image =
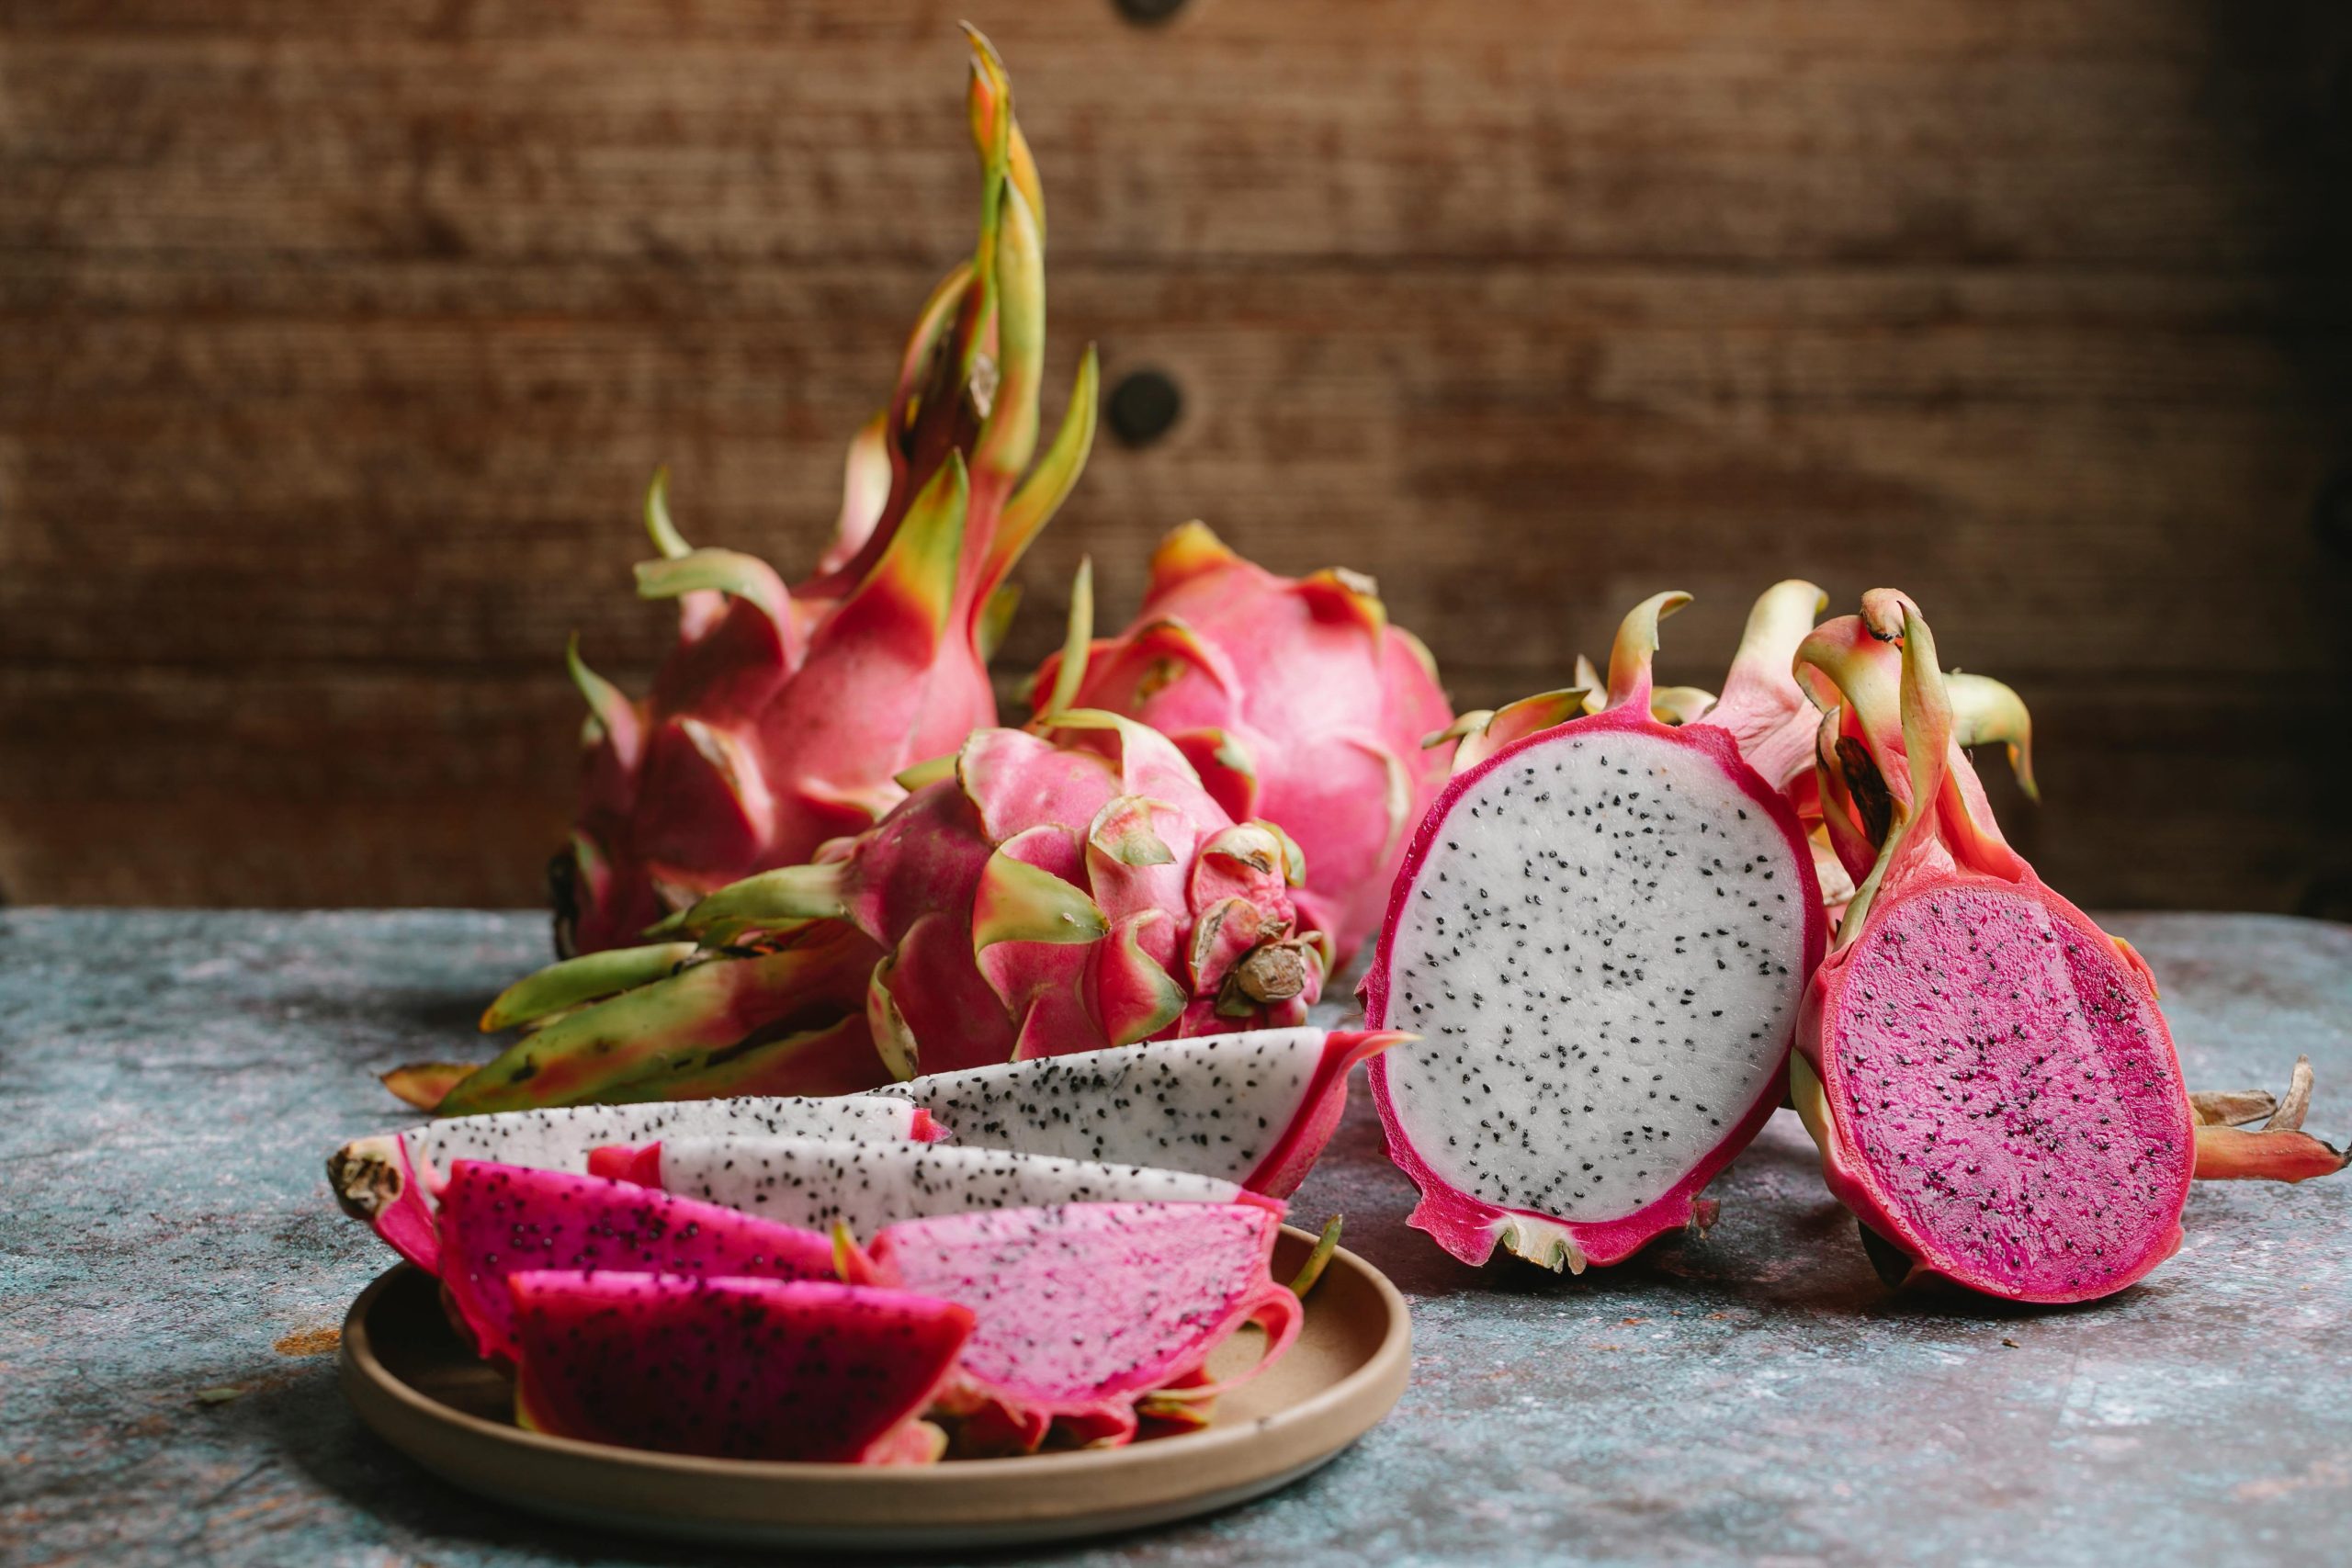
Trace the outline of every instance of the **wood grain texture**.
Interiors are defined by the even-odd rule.
[[[1107,370],[1164,369],[1186,397],[1175,429],[1139,451],[1109,442],[1022,572],[1032,598],[1002,663],[1008,685],[1054,642],[1069,569],[1093,554],[1107,618],[1132,609],[1150,541],[1193,514],[1275,567],[1368,570],[1472,705],[1555,683],[1634,599],[1668,585],[1700,596],[1668,629],[1667,673],[1712,683],[1751,594],[1780,575],[1914,590],[1955,662],[2010,678],[2036,709],[2047,805],[2012,817],[2046,874],[2084,902],[2352,910],[2352,841],[2343,825],[2352,558],[2312,525],[2333,483],[2352,532],[2352,19],[2319,1],[2224,6],[2197,0],[1469,6],[1196,0],[1166,28],[1129,27],[1104,0],[1031,0],[974,14],[1007,53],[1047,182],[1054,385],[1092,340]],[[572,629],[602,670],[641,683],[669,620],[627,591],[643,478],[666,460],[689,534],[805,567],[831,521],[840,444],[882,395],[907,319],[969,231],[974,182],[960,128],[959,6],[921,4],[152,4],[17,5],[0,12],[0,886],[14,901],[527,903],[567,808],[576,711],[559,658]]]

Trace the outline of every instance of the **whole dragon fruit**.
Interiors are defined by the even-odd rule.
[[[1193,1173],[957,1145],[742,1138],[679,1138],[616,1150],[594,1162],[598,1173],[811,1231],[825,1232],[842,1224],[863,1235],[900,1221],[985,1210],[1124,1201],[1255,1206],[1279,1216],[1285,1207],[1277,1200],[1246,1191],[1230,1180]]]
[[[1136,1436],[1138,1401],[1150,1395],[1203,1403],[1271,1367],[1295,1343],[1303,1317],[1300,1299],[1267,1272],[1280,1225],[1279,1215],[1259,1207],[1125,1202],[991,1211],[904,1222],[880,1231],[868,1250],[846,1249],[844,1277],[957,1303],[972,1311],[976,1325],[940,1406],[963,1419],[958,1452],[1034,1451],[1056,1421],[1080,1446],[1117,1446]],[[1255,1322],[1266,1331],[1265,1350],[1245,1373],[1219,1384],[1198,1380],[1211,1352],[1245,1324]]]
[[[1928,626],[1910,600],[1874,590],[1860,616],[1829,623],[1808,637],[1799,656],[1835,685],[1884,784],[1891,829],[1845,915],[1837,947],[1808,987],[1791,1073],[1792,1097],[1820,1147],[1829,1190],[1857,1215],[1875,1263],[1892,1278],[1941,1277],[1991,1295],[2039,1303],[2092,1300],[2132,1284],[2179,1247],[2181,1215],[2199,1148],[2190,1102],[2146,964],[2055,892],[2002,840],[1955,732],[1952,707]]]
[[[549,866],[561,953],[628,945],[663,915],[752,871],[806,862],[823,841],[867,828],[903,795],[893,775],[950,750],[996,715],[985,666],[1011,603],[999,592],[1009,570],[1068,494],[1085,461],[1094,428],[1097,371],[1091,351],[1083,358],[1064,424],[1035,466],[1044,344],[1044,207],[1034,160],[1014,119],[1009,85],[992,48],[975,31],[968,110],[984,175],[978,249],[933,292],[909,341],[888,411],[862,430],[851,450],[838,538],[812,579],[790,590],[765,562],[730,550],[689,547],[669,518],[665,479],[658,475],[647,502],[648,525],[662,557],[637,569],[639,594],[680,601],[680,637],[644,702],[632,702],[571,655],[571,671],[590,706],[581,807],[571,843]]]
[[[1080,671],[1064,671],[1067,653],[1048,659],[1032,686],[1044,710],[1057,703],[1120,713],[1165,732],[1196,769],[1206,790],[1235,820],[1261,818],[1283,827],[1304,850],[1308,875],[1295,897],[1305,924],[1329,936],[1342,968],[1376,926],[1408,835],[1442,786],[1447,771],[1443,748],[1424,750],[1424,739],[1453,720],[1427,649],[1391,622],[1371,580],[1340,569],[1290,580],[1238,557],[1198,521],[1171,532],[1155,552],[1147,595],[1136,622],[1117,637],[1091,642]]]
[[[622,1271],[536,1270],[512,1276],[517,1424],[530,1430],[594,1442],[730,1460],[922,1464],[941,1457],[945,1434],[920,1417],[949,1383],[975,1322],[960,1304],[907,1292],[828,1282],[729,1277],[717,1279]]]
[[[805,1084],[788,1056],[762,1077],[763,1091],[842,1092],[903,1077],[1175,1036],[1300,1023],[1318,995],[1329,957],[1319,932],[1302,930],[1290,891],[1304,875],[1298,848],[1276,827],[1227,818],[1170,742],[1145,726],[1108,714],[1074,709],[1057,716],[1046,734],[984,728],[871,830],[831,846],[819,862],[762,873],[707,897],[672,923],[704,939],[706,954],[664,978],[601,1001],[571,1007],[459,1083],[439,1105],[445,1115],[594,1100],[651,1081],[677,1093],[708,1092],[698,1079],[779,1043],[796,1051],[820,1038],[852,1043],[808,1052]],[[852,1005],[860,1008],[870,1042],[857,1056]],[[863,991],[852,1003],[843,982],[863,967]],[[804,965],[794,955],[813,950],[834,957]]]
[[[1422,1191],[1410,1223],[1465,1263],[1484,1262],[1496,1246],[1555,1269],[1613,1262],[1691,1219],[1699,1192],[1758,1131],[1783,1096],[1784,1066],[1806,980],[1826,945],[1826,924],[1804,831],[1785,797],[1743,761],[1732,732],[1704,721],[1670,725],[1654,716],[1651,671],[1658,619],[1688,598],[1662,593],[1627,615],[1612,649],[1604,711],[1581,716],[1582,692],[1552,693],[1501,710],[1462,736],[1455,774],[1413,839],[1363,992],[1370,1023],[1411,1029],[1421,1038],[1374,1057],[1368,1069],[1391,1156]]]

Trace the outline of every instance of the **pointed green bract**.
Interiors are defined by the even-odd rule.
[[[975,629],[975,648],[983,663],[991,661],[1001,649],[1023,597],[1022,586],[1017,583],[1002,583],[982,600]]]
[[[1954,716],[1955,738],[1962,747],[1996,743],[2002,744],[2015,777],[2029,800],[2040,800],[2031,763],[2031,718],[2020,696],[2007,685],[1989,677],[1955,671],[1945,676]]]
[[[841,917],[846,912],[841,895],[842,870],[838,863],[784,867],[747,877],[707,896],[684,913],[681,928],[695,932],[766,928],[792,920]]]
[[[894,782],[901,788],[910,793],[944,779],[955,777],[956,758],[953,752],[912,766],[895,775]]]
[[[886,598],[903,608],[909,619],[935,637],[944,632],[956,600],[969,491],[967,471],[961,455],[953,452],[916,498],[881,557],[844,607],[870,606]]]
[[[1690,594],[1671,590],[1645,600],[1628,614],[1621,624],[1611,650],[1607,705],[1612,709],[1639,700],[1645,713],[1652,685],[1652,663],[1659,643],[1659,621],[1690,603]]]
[[[1099,397],[1099,362],[1095,347],[1090,344],[1081,358],[1065,417],[1052,442],[1004,506],[984,565],[981,581],[987,584],[1001,580],[1066,500],[1084,469],[1096,432]]]
[[[668,505],[669,468],[664,465],[657,468],[649,485],[643,506],[644,524],[653,546],[663,558],[673,559],[688,556],[692,548],[675,526]]]
[[[788,592],[772,568],[755,557],[730,550],[707,547],[690,550],[683,556],[639,563],[634,568],[639,595],[650,600],[675,598],[693,592],[714,591],[754,604],[781,626],[788,615]]]
[[[1073,579],[1070,604],[1064,640],[1052,690],[1037,711],[1038,720],[1048,720],[1069,707],[1085,675],[1091,640],[1093,612],[1091,558],[1082,558]]]
[[[482,1032],[494,1032],[521,1026],[551,1014],[665,977],[697,952],[694,942],[668,942],[600,952],[557,963],[522,979],[500,994],[483,1013],[478,1025]]]
[[[625,744],[621,739],[636,732],[635,711],[628,697],[616,685],[598,675],[585,664],[580,653],[577,633],[569,639],[566,653],[567,671],[605,736]]]
[[[1046,870],[1000,851],[991,854],[982,871],[973,905],[973,946],[976,953],[1001,942],[1016,941],[1063,943],[1092,942],[1108,934],[1110,922],[1088,893]]]

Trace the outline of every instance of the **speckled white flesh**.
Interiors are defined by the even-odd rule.
[[[821,1231],[843,1221],[861,1238],[896,1221],[974,1211],[1079,1202],[1149,1201],[1210,1202],[1242,1201],[1241,1190],[1233,1182],[1199,1175],[942,1144],[758,1139],[684,1139],[662,1142],[660,1161],[662,1186],[672,1193],[702,1199],[782,1223]]]
[[[1736,1126],[1778,1069],[1802,996],[1805,890],[1781,829],[1713,759],[1663,737],[1604,731],[1559,737],[1517,753],[1458,796],[1413,879],[1391,939],[1387,1024],[1422,1035],[1390,1051],[1386,1068],[1393,1111],[1410,1143],[1439,1177],[1487,1203],[1591,1224],[1624,1217],[1663,1196]]]
[[[1175,1040],[1002,1064],[916,1078],[876,1092],[908,1098],[927,1110],[958,1144],[1085,1159],[1136,1162],[1247,1179],[1281,1140],[1299,1109],[1322,1057],[1327,1032],[1318,1028],[1295,1028]]]
[[[529,1168],[586,1172],[589,1150],[607,1145],[638,1144],[674,1137],[758,1136],[905,1141],[912,1137],[914,1108],[902,1101],[868,1094],[816,1098],[779,1097],[543,1109],[454,1118],[409,1129],[399,1134],[421,1177],[428,1170],[445,1178],[454,1159],[481,1159]],[[428,1177],[421,1190],[429,1202],[435,1181]]]

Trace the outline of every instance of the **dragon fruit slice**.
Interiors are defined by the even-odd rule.
[[[831,847],[821,862],[763,873],[707,897],[672,924],[704,940],[707,956],[650,984],[569,1010],[452,1089],[440,1109],[469,1112],[653,1092],[707,1093],[709,1077],[780,1032],[866,1029],[865,1077],[828,1077],[828,1089],[1162,1038],[1303,1023],[1329,959],[1319,933],[1300,931],[1290,890],[1304,875],[1297,847],[1270,824],[1231,822],[1166,737],[1117,716],[1075,709],[1057,716],[1046,735],[984,728],[873,829]],[[571,994],[552,972],[522,984],[553,998]]]
[[[620,1271],[684,1276],[832,1280],[837,1275],[830,1239],[719,1206],[598,1177],[461,1159],[456,1162],[443,1193],[439,1214],[445,1300],[485,1359],[514,1359],[514,1301],[506,1288],[511,1275],[534,1270]]]
[[[919,1418],[950,1381],[975,1319],[967,1307],[907,1292],[832,1283],[553,1270],[518,1273],[508,1280],[514,1310],[516,1422],[530,1430],[594,1442],[725,1459],[873,1463],[928,1462],[941,1454],[944,1434]]]
[[[899,1221],[968,1212],[1080,1202],[1150,1201],[1258,1206],[1279,1216],[1284,1205],[1219,1179],[1189,1173],[957,1145],[732,1138],[666,1140],[632,1148],[600,1171],[803,1229],[826,1232],[842,1224],[861,1236]]]
[[[1280,1217],[1262,1208],[1210,1204],[1074,1203],[1061,1206],[960,1214],[899,1223],[876,1235],[867,1256],[851,1255],[846,1274],[964,1304],[977,1324],[943,1409],[967,1417],[964,1447],[1034,1450],[1056,1419],[1081,1444],[1114,1447],[1134,1438],[1139,1397],[1181,1386],[1181,1402],[1204,1402],[1271,1367],[1295,1342],[1303,1316],[1300,1299],[1267,1272]],[[1220,1384],[1198,1377],[1211,1352],[1246,1323],[1264,1328],[1267,1348],[1248,1371]]]
[[[1341,1032],[1295,1028],[1157,1042],[925,1076],[876,1092],[908,1100],[928,1112],[959,1144],[1091,1160],[1140,1164],[1224,1178],[1253,1192],[1285,1198],[1295,1190],[1332,1135],[1344,1107],[1348,1075],[1354,1065],[1408,1037],[1394,1032]]]
[[[1421,739],[1453,720],[1426,647],[1390,621],[1372,580],[1340,569],[1285,579],[1240,558],[1198,521],[1171,532],[1152,558],[1149,585],[1136,622],[1115,637],[1092,642],[1062,705],[1119,712],[1167,733],[1193,765],[1209,792],[1236,821],[1260,818],[1280,825],[1305,851],[1307,880],[1295,897],[1304,923],[1330,936],[1342,968],[1376,927],[1409,833],[1445,782],[1444,749],[1424,750]],[[1037,671],[1032,693],[1055,694],[1065,686],[1058,654]]]
[[[2105,1296],[2135,1282],[2176,1249],[2197,1146],[2189,1100],[2145,964],[2044,884],[1997,833],[1968,760],[1954,741],[1951,705],[1927,624],[1907,598],[1875,590],[1859,619],[1830,623],[1807,639],[1801,656],[1837,685],[1885,784],[1892,827],[1807,994],[1791,1074],[1792,1100],[1820,1147],[1829,1190],[1858,1216],[1881,1272],[1905,1279],[1941,1277],[1990,1295],[2032,1303],[2068,1303]],[[1895,704],[1885,701],[1889,660],[1897,664]]]
[[[469,1159],[586,1173],[592,1149],[670,1136],[731,1135],[931,1140],[942,1135],[926,1111],[903,1100],[855,1095],[821,1099],[754,1099],[623,1106],[569,1108],[457,1118],[355,1140],[335,1151],[327,1161],[329,1187],[346,1213],[369,1224],[385,1242],[427,1272],[439,1273],[436,1196],[456,1161]]]
[[[1413,1030],[1421,1039],[1374,1057],[1368,1069],[1392,1158],[1422,1191],[1411,1223],[1464,1262],[1483,1263],[1496,1247],[1557,1269],[1620,1260],[1657,1235],[1689,1224],[1699,1191],[1753,1137],[1782,1097],[1783,1067],[1807,977],[1826,945],[1826,924],[1803,830],[1787,801],[1742,761],[1732,734],[1703,721],[1671,727],[1653,717],[1651,665],[1659,617],[1688,599],[1663,593],[1628,615],[1612,649],[1605,711],[1576,718],[1582,693],[1552,694],[1511,705],[1462,741],[1456,774],[1414,837],[1363,990],[1368,1021]]]
[[[646,522],[662,558],[637,568],[639,594],[680,603],[680,637],[644,702],[633,702],[571,655],[572,674],[589,705],[581,804],[571,845],[548,868],[561,953],[628,945],[665,913],[755,870],[806,862],[823,841],[866,828],[904,794],[894,774],[947,750],[997,716],[985,666],[1011,604],[999,592],[1008,572],[1074,485],[1091,447],[1097,401],[1095,356],[1085,355],[1061,429],[1036,463],[1045,332],[1044,208],[1035,161],[1014,118],[1010,85],[994,51],[974,31],[968,118],[983,172],[978,248],[933,291],[909,339],[888,411],[867,425],[851,449],[839,536],[815,578],[791,590],[764,561],[729,550],[689,547],[671,520],[662,476],[648,497]]]

